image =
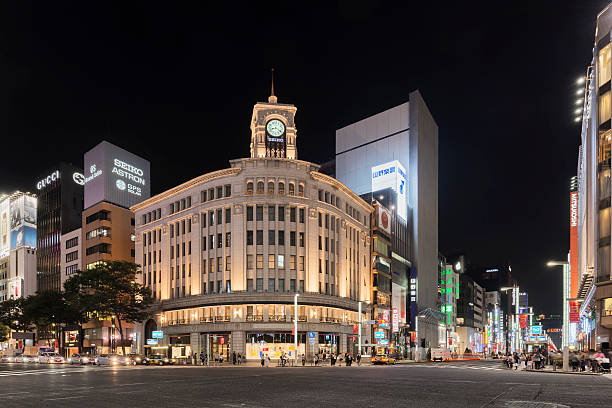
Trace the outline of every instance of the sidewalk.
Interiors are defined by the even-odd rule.
[[[600,373],[573,371],[563,371],[562,368],[558,368],[554,371],[552,365],[548,365],[543,368],[544,369],[536,370],[526,370],[524,371],[531,372],[551,373],[558,374],[564,374],[583,375],[600,376],[604,374]]]

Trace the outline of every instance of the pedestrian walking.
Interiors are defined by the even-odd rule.
[[[237,361],[237,356],[235,350],[232,354],[232,364],[235,365],[236,365]]]
[[[361,358],[361,354],[357,354],[357,358],[356,356],[358,366],[360,366]]]
[[[302,362],[302,365],[304,368],[305,364],[305,356],[303,353],[301,358]]]
[[[241,355],[239,352],[237,358],[238,365],[240,365],[242,361]]]
[[[264,367],[265,363],[265,360],[263,354],[261,356],[261,367]]]
[[[219,356],[218,352],[215,352],[214,357],[215,365],[219,365]]]

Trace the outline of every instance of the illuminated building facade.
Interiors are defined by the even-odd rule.
[[[230,161],[231,167],[202,175],[133,206],[136,223],[136,261],[144,269],[139,281],[151,289],[156,300],[154,318],[143,323],[138,330],[143,336],[145,353],[164,353],[179,358],[198,352],[221,355],[228,359],[233,351],[250,359],[259,359],[262,354],[277,359],[283,352],[292,359],[296,354],[292,330],[294,315],[298,316],[298,353],[309,356],[318,351],[342,352],[355,350],[359,305],[361,301],[364,319],[371,303],[370,221],[373,208],[343,184],[319,171],[319,165],[297,159],[295,122],[296,106],[278,103],[273,94],[266,103],[260,102],[254,106],[251,124],[251,157]],[[294,307],[295,295],[299,295],[297,312]]]

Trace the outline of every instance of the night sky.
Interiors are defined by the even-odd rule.
[[[335,129],[407,101],[409,92],[419,88],[439,127],[439,244],[441,253],[465,252],[474,264],[511,263],[513,274],[538,311],[558,314],[561,310],[561,270],[545,268],[547,259],[564,259],[569,249],[569,177],[576,174],[580,129],[574,122],[575,82],[591,61],[596,16],[607,1],[529,1],[506,2],[424,2],[401,9],[383,2],[329,1],[306,8],[291,2],[263,3],[203,2],[197,7],[172,2],[156,8],[146,3],[126,7],[126,3],[68,4],[49,2],[0,6],[0,192],[34,191],[36,181],[63,160],[82,166],[82,155],[104,138],[151,161],[153,195],[206,172],[230,166],[228,160],[249,155],[251,110],[255,102],[268,100],[271,66],[276,70],[275,89],[280,102],[296,104],[299,158],[320,163],[333,158]]]

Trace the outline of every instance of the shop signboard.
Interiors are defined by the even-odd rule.
[[[362,324],[367,325],[374,325],[376,323],[375,320],[366,320],[362,322],[364,323]]]
[[[528,315],[520,315],[519,318],[519,322],[520,328],[527,328],[528,324]]]
[[[395,210],[398,216],[405,220],[407,219],[407,177],[405,168],[396,160],[387,163],[372,167],[371,170],[372,174],[371,187],[373,193],[379,191],[391,188],[394,192],[396,196],[397,207]]]
[[[311,331],[307,333],[308,341],[309,344],[312,345],[316,344],[316,333],[312,331]]]
[[[389,344],[389,340],[387,339],[379,339],[377,342],[378,345],[387,345]]]
[[[577,301],[569,301],[569,319],[570,323],[578,323],[580,320],[579,305]]]
[[[542,326],[532,326],[531,331],[532,335],[534,335],[538,334],[538,335],[542,333]]]
[[[374,334],[374,335],[376,339],[380,339],[384,338],[384,332],[382,331],[376,331]]]
[[[163,338],[163,331],[152,331],[152,338]]]
[[[392,311],[392,332],[396,333],[399,332],[399,313],[398,309],[394,308]]]
[[[156,338],[154,339],[147,339],[147,345],[158,345],[158,339]]]

